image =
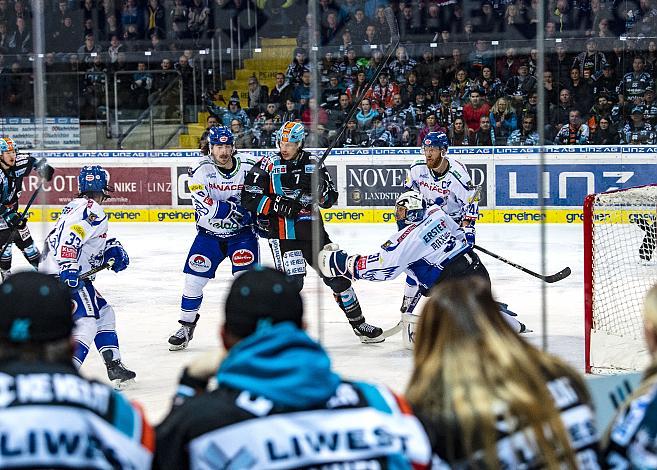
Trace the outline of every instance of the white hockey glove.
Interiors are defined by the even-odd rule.
[[[349,255],[345,251],[337,249],[338,244],[328,244],[318,253],[318,267],[320,271],[325,277],[332,278],[341,276],[352,280],[356,279],[356,264],[361,256],[355,255]]]

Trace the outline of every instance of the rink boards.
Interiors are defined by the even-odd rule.
[[[450,155],[466,164],[474,184],[481,185],[480,223],[581,223],[583,199],[587,194],[657,182],[657,167],[653,148],[624,146],[563,146],[545,148],[545,162],[542,168],[538,149],[533,147],[451,148]],[[182,150],[178,151],[59,151],[33,152],[36,157],[45,156],[57,170],[54,180],[47,185],[30,214],[32,220],[54,221],[58,217],[60,208],[72,198],[77,190],[77,171],[85,164],[99,164],[109,170],[116,191],[106,205],[111,220],[127,222],[190,222],[194,220],[188,184],[188,169],[195,166],[199,156],[197,151]],[[331,210],[323,211],[324,220],[329,223],[384,223],[393,221],[392,207],[397,196],[404,191],[404,183],[410,165],[423,158],[419,148],[334,149],[326,160],[327,168],[336,182],[340,195],[338,202]],[[37,176],[31,175],[25,182],[21,202],[25,203],[38,184]],[[257,158],[269,154],[271,150],[247,151]],[[539,187],[539,174],[543,184]],[[544,208],[539,207],[542,199]]]

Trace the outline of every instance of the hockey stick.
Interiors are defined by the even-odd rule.
[[[478,250],[498,260],[524,272],[532,276],[542,280],[547,283],[553,283],[566,278],[571,274],[571,268],[567,267],[556,273],[551,275],[542,275],[513,262],[478,245],[474,245],[474,249]]]
[[[43,182],[41,182],[32,195],[26,205],[23,211],[20,215],[17,223],[12,227],[8,240],[0,250],[0,253],[4,253],[7,247],[13,242],[13,238],[15,234],[18,229],[18,225],[20,225],[20,222],[24,220],[31,206],[34,202],[37,196],[43,187]]]
[[[103,270],[111,268],[114,264],[115,261],[114,258],[110,258],[107,262],[101,265],[91,269],[88,271],[80,275],[79,278],[80,280],[84,280]]]

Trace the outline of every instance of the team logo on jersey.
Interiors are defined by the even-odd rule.
[[[255,258],[253,252],[247,249],[239,249],[234,252],[232,258],[232,262],[234,266],[245,266],[250,264],[254,262]]]
[[[209,271],[212,265],[210,260],[206,256],[199,254],[192,254],[188,260],[188,264],[190,268],[194,271],[202,273]]]

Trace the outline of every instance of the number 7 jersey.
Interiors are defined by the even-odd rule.
[[[80,266],[82,274],[102,264],[107,237],[108,218],[101,206],[94,200],[82,198],[76,198],[63,208],[56,225],[46,239],[45,246],[46,256],[39,270],[51,274],[59,274],[59,266],[63,264],[76,263]]]

